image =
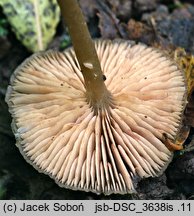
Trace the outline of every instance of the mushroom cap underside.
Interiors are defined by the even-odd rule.
[[[105,84],[112,96],[113,102],[108,109],[103,109],[95,113],[87,100],[83,77],[72,47],[63,52],[52,51],[42,52],[33,55],[18,67],[11,78],[11,82],[6,95],[6,100],[13,118],[12,127],[17,141],[17,145],[25,159],[39,171],[48,174],[61,186],[69,188],[108,194],[115,193],[126,193],[133,192],[137,179],[152,176],[156,176],[168,165],[173,153],[165,146],[163,138],[164,134],[171,140],[175,139],[180,128],[185,104],[186,87],[183,73],[172,60],[167,57],[160,51],[142,44],[135,44],[129,41],[120,41],[96,40],[95,45],[103,73],[106,77]]]

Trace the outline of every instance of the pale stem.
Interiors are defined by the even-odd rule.
[[[75,52],[77,58],[85,81],[86,90],[86,94],[89,101],[94,108],[102,107],[103,106],[107,106],[110,95],[104,83],[103,75],[98,57],[95,48],[94,44],[92,40],[85,20],[81,10],[78,4],[77,0],[58,0],[62,13],[70,35]]]

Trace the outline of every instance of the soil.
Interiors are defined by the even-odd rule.
[[[6,26],[8,33],[4,36],[0,36],[0,150],[0,199],[100,199],[158,199],[162,200],[167,199],[194,199],[194,152],[193,147],[194,143],[193,128],[191,131],[187,140],[183,151],[176,152],[172,161],[166,170],[160,177],[144,179],[137,184],[137,194],[117,195],[107,196],[69,190],[61,188],[57,185],[47,176],[38,172],[25,161],[15,145],[15,139],[11,130],[11,118],[6,104],[4,100],[6,89],[11,75],[16,67],[27,57],[31,54],[16,38],[8,23]],[[159,45],[163,47],[182,47],[188,52],[194,55],[194,42],[193,38],[194,32],[194,5],[193,1],[185,1],[167,0],[163,1],[157,0],[108,0],[80,0],[80,4],[86,17],[91,34],[93,38],[107,38],[111,39],[118,38],[122,38],[145,43],[149,45]],[[70,42],[64,43],[64,40],[69,39],[62,20],[57,28],[56,34],[52,42],[48,48],[62,49],[70,44]],[[0,20],[5,18],[0,8]]]

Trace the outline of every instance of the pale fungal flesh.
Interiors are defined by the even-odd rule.
[[[24,156],[36,169],[49,175],[63,187],[106,194],[134,192],[134,179],[158,175],[170,161],[172,153],[163,142],[164,133],[170,139],[174,140],[180,127],[185,101],[185,82],[182,71],[178,69],[174,62],[170,60],[159,51],[141,44],[133,44],[132,42],[99,40],[95,44],[103,72],[106,77],[105,84],[112,96],[113,102],[108,110],[102,109],[95,114],[87,101],[85,94],[84,80],[73,51],[71,48],[63,52],[51,51],[35,54],[24,62],[14,73],[7,91],[6,100],[13,118],[12,126],[17,140],[17,145]]]

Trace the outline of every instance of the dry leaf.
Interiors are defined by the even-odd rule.
[[[188,95],[188,99],[190,99],[192,95],[194,88],[194,56],[186,53],[184,49],[180,48],[177,48],[175,51],[175,56],[174,54],[175,59],[181,68],[185,71],[185,75],[187,82]]]
[[[187,84],[187,100],[188,102],[185,109],[184,117],[183,121],[183,125],[176,140],[176,144],[179,145],[183,145],[188,136],[190,131],[190,127],[194,127],[194,56],[190,54],[187,54],[183,48],[178,48],[173,52],[173,57],[176,62],[177,62],[179,66],[185,73],[185,77]]]

